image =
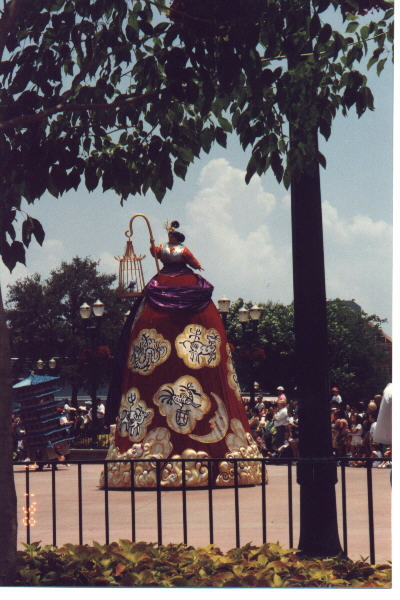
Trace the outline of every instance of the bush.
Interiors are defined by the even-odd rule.
[[[106,546],[94,542],[92,546],[67,544],[59,548],[51,546],[40,547],[40,542],[25,546],[25,550],[18,552],[16,586],[53,586],[152,587],[253,587],[294,588],[298,587],[345,588],[391,588],[391,564],[372,566],[363,559],[356,562],[340,557],[322,559],[301,557],[297,550],[285,550],[277,544],[266,544],[260,547],[249,545],[223,553],[213,545],[197,548],[180,544],[171,544],[163,546],[141,542],[135,543],[124,539]]]

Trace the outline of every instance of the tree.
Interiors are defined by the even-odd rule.
[[[359,115],[373,107],[373,98],[365,77],[356,66],[372,45],[373,50],[368,66],[376,64],[379,73],[387,58],[386,40],[393,42],[392,10],[376,22],[359,21],[351,13],[392,5],[382,0],[294,0],[220,0],[176,0],[169,10],[167,0],[107,0],[8,0],[0,18],[0,83],[0,148],[3,159],[0,168],[2,186],[0,255],[11,269],[17,261],[24,262],[25,249],[33,237],[43,242],[43,230],[35,219],[25,216],[19,241],[14,223],[23,199],[30,204],[47,192],[57,196],[84,183],[90,192],[101,183],[103,190],[114,189],[123,201],[131,194],[153,191],[160,202],[176,176],[184,178],[188,167],[202,151],[208,152],[214,141],[225,146],[227,133],[235,129],[244,148],[253,147],[247,169],[247,181],[271,167],[277,179],[289,187],[294,175],[313,163],[325,164],[303,119],[310,114],[311,90],[315,90],[316,107],[309,125],[328,139],[336,112],[354,107]],[[349,23],[345,34],[335,31],[324,16],[327,10],[340,10]],[[298,143],[290,145],[287,125],[301,124]],[[301,20],[299,16],[311,5],[311,13]],[[283,68],[286,57],[290,68]]]
[[[306,270],[301,256],[294,252],[296,354],[309,361],[300,366],[304,397],[313,360],[301,347],[310,342],[303,334],[311,311],[318,316],[321,346],[326,350],[326,324],[318,185],[318,164],[325,164],[316,142],[318,132],[329,139],[332,122],[338,110],[346,112],[353,106],[359,115],[373,107],[373,98],[364,75],[357,68],[357,63],[373,47],[369,64],[384,68],[386,41],[393,42],[392,5],[381,0],[255,0],[250,4],[245,0],[177,0],[168,11],[164,0],[140,0],[130,3],[125,0],[12,0],[5,2],[0,21],[1,80],[0,101],[1,200],[0,209],[0,254],[9,268],[22,261],[32,236],[40,243],[44,237],[39,223],[28,216],[23,221],[20,241],[13,226],[23,198],[30,204],[48,191],[56,196],[83,183],[92,191],[101,181],[103,189],[114,189],[124,201],[129,195],[152,190],[160,202],[176,176],[184,178],[189,165],[203,151],[208,152],[214,140],[223,145],[230,130],[237,131],[243,147],[252,146],[246,179],[271,167],[278,180],[293,188],[294,251],[299,247],[297,233],[303,231],[301,218],[310,211],[307,227],[316,232],[317,247],[308,242],[304,258],[317,268]],[[349,23],[347,33],[336,32],[323,16],[327,9],[340,10]],[[378,21],[358,22],[356,12],[365,13],[376,7],[390,8]],[[326,386],[325,350],[319,355],[321,378],[319,396]],[[304,455],[327,452],[324,442],[319,448],[304,447]],[[307,296],[302,296],[303,278],[313,279]],[[302,422],[307,430],[307,405]],[[287,57],[288,69],[281,66]],[[318,225],[312,228],[311,215]]]
[[[245,324],[244,330],[238,319],[238,310],[243,307],[249,309],[253,306],[253,302],[245,302],[240,298],[233,302],[227,320],[227,331],[229,341],[233,347],[233,356],[240,385],[242,390],[249,390],[254,381],[259,382],[262,390],[272,393],[276,390],[277,385],[284,384],[287,389],[294,389],[296,383],[294,371],[294,345],[293,306],[269,302],[265,303],[261,302],[257,304],[263,310],[255,332],[246,334],[245,331],[251,324]]]
[[[345,401],[355,406],[360,400],[367,401],[371,400],[375,394],[382,392],[386,385],[391,379],[391,358],[379,342],[381,336],[383,320],[376,315],[369,315],[355,303],[336,299],[327,303],[328,327],[328,354],[330,383],[339,386]]]
[[[371,399],[377,393],[383,390],[386,384],[391,378],[390,357],[379,342],[384,321],[376,315],[369,315],[355,303],[339,299],[327,301],[328,351],[328,373],[330,385],[338,385],[346,402],[356,405],[359,400]],[[283,384],[288,391],[290,397],[294,393],[297,386],[294,367],[295,351],[293,304],[285,305],[278,303],[258,303],[262,311],[255,338],[251,340],[243,338],[242,327],[237,317],[238,309],[244,306],[249,309],[253,303],[239,299],[233,302],[227,320],[228,338],[233,347],[233,355],[241,389],[248,389],[250,382],[256,379],[264,391],[274,392],[278,384]],[[263,351],[263,356],[258,355],[255,374],[251,376],[251,348]]]
[[[110,362],[105,354],[114,352],[123,319],[123,311],[127,309],[126,302],[119,301],[112,286],[117,277],[99,273],[98,262],[88,258],[82,259],[76,256],[71,263],[63,262],[59,268],[51,271],[50,276],[42,283],[38,274],[26,278],[9,287],[7,306],[7,318],[11,327],[11,344],[13,353],[27,370],[32,369],[38,358],[48,359],[56,357],[58,365],[58,372],[62,381],[72,386],[72,402],[76,403],[77,394],[80,388],[84,388],[92,394],[92,382],[99,384],[108,380]],[[90,334],[80,316],[79,308],[85,301],[91,305],[99,298],[105,303],[106,311],[101,323],[101,332],[97,340],[90,340]]]

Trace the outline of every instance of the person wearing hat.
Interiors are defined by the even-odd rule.
[[[287,399],[285,394],[285,390],[283,386],[278,386],[277,389],[278,394],[277,395],[277,402],[279,402],[279,400],[285,400],[286,403],[287,401]]]
[[[332,390],[331,405],[335,405],[340,406],[342,403],[342,398],[337,387],[333,387]]]

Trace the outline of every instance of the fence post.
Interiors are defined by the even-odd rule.
[[[369,528],[370,550],[370,560],[371,564],[375,564],[375,552],[374,529],[373,501],[372,476],[372,466],[371,461],[367,461],[367,483],[368,505],[368,514]]]

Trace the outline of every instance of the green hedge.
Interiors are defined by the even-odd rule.
[[[16,586],[59,586],[164,587],[254,587],[293,588],[297,587],[348,588],[391,588],[391,564],[372,565],[364,560],[353,561],[339,557],[324,559],[302,557],[297,550],[285,550],[278,544],[266,544],[260,547],[249,545],[223,553],[213,545],[198,548],[177,544],[161,546],[142,542],[134,543],[126,539],[106,545],[101,545],[95,542],[91,546],[67,544],[59,548],[51,546],[40,547],[40,542],[25,546],[25,550],[18,552],[18,560]]]

